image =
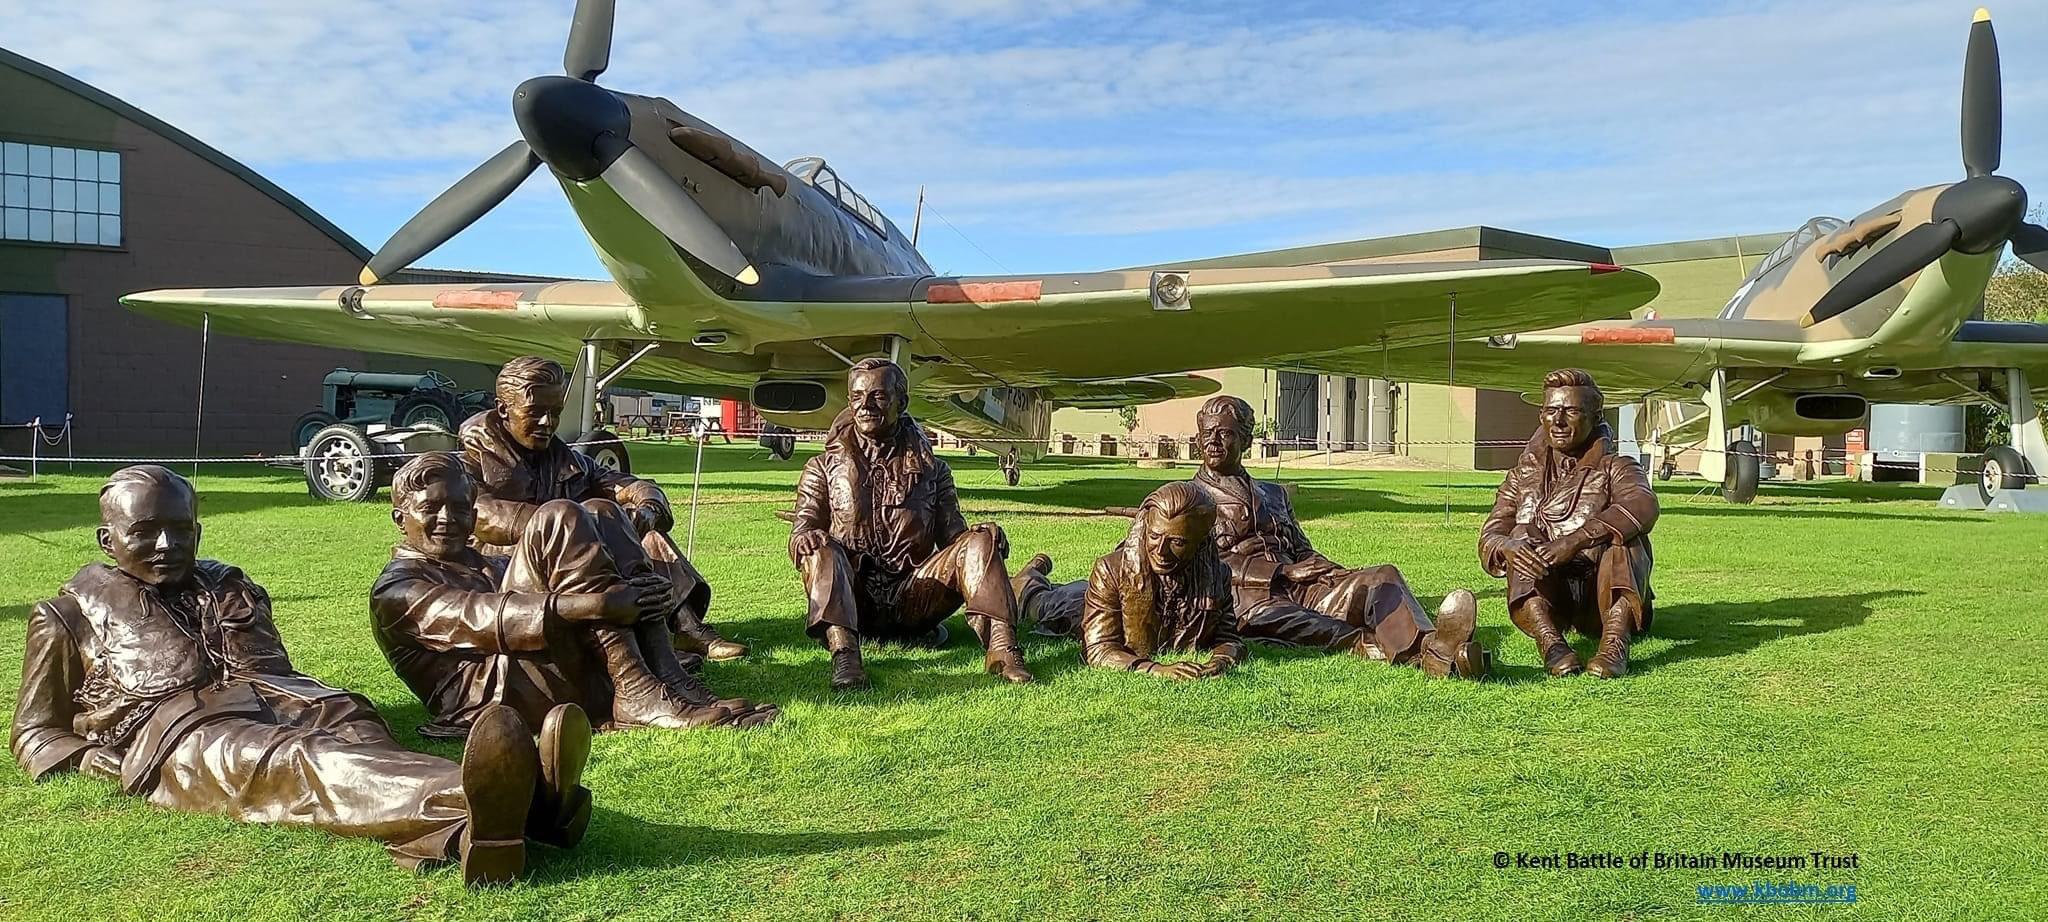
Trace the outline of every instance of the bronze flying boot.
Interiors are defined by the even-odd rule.
[[[835,691],[848,691],[868,688],[870,683],[863,664],[858,634],[843,627],[834,625],[827,628],[824,635],[825,644],[830,652],[832,665],[831,686]]]
[[[1602,612],[1601,621],[1602,628],[1598,650],[1586,668],[1588,673],[1604,679],[1619,678],[1627,673],[1633,614],[1633,604],[1629,598],[1617,598]]]
[[[674,647],[686,654],[684,662],[687,667],[694,660],[696,665],[691,671],[698,671],[703,660],[726,661],[744,658],[750,650],[747,646],[725,638],[699,616],[685,607],[679,611],[675,622]]]
[[[511,883],[524,870],[526,828],[541,770],[539,754],[529,730],[513,709],[500,704],[486,708],[476,719],[467,738],[461,766],[462,787],[469,821],[462,834],[459,855],[464,884],[473,887]]]
[[[1009,621],[997,617],[968,613],[964,618],[985,646],[985,668],[987,673],[1000,676],[1007,681],[1019,684],[1032,682],[1035,678],[1025,669],[1015,634],[1015,626]]]
[[[649,668],[635,629],[628,627],[599,627],[589,631],[593,644],[600,650],[613,685],[612,715],[608,727],[613,730],[646,727],[680,729],[728,723],[732,716],[732,711],[709,701],[690,701]]]
[[[1457,589],[1445,598],[1434,621],[1434,629],[1423,642],[1417,663],[1427,674],[1438,677],[1453,676],[1468,678],[1483,678],[1490,669],[1489,657],[1481,644],[1472,639],[1476,624],[1477,600],[1469,590]]]
[[[647,666],[679,699],[694,706],[720,708],[728,712],[731,725],[743,727],[757,726],[771,722],[780,716],[779,707],[771,703],[756,703],[744,698],[719,699],[696,671],[688,668],[681,660],[686,654],[679,654],[670,640],[667,623],[657,620],[644,620],[636,626],[638,644],[647,657]],[[702,658],[696,660],[701,667]]]
[[[540,780],[529,815],[527,835],[534,840],[560,848],[570,848],[579,843],[587,830],[592,810],[592,793],[580,784],[591,746],[592,729],[586,714],[577,704],[556,705],[545,717],[537,742],[540,770]]]
[[[1518,628],[1534,640],[1543,657],[1546,670],[1553,676],[1564,677],[1583,671],[1584,665],[1555,622],[1549,604],[1540,598],[1532,596],[1510,610],[1511,619]]]

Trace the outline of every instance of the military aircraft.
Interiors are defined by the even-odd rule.
[[[511,104],[521,138],[464,177],[405,224],[370,260],[357,284],[299,288],[160,290],[129,295],[123,302],[143,314],[253,338],[348,346],[378,352],[499,362],[527,352],[574,357],[573,402],[560,432],[596,437],[590,411],[601,388],[617,380],[648,389],[750,401],[770,422],[822,429],[844,404],[844,368],[865,356],[891,356],[912,378],[912,413],[942,430],[997,451],[1012,485],[1020,462],[1043,454],[1055,406],[1117,407],[1210,393],[1218,386],[1194,370],[1243,365],[1320,369],[1349,354],[1448,341],[1455,334],[1494,335],[1627,315],[1658,291],[1650,276],[1608,265],[1549,260],[1111,272],[991,277],[938,277],[903,233],[819,157],[777,164],[665,99],[612,91],[595,83],[609,63],[614,3],[580,0],[560,74],[536,77],[518,85]],[[469,226],[544,164],[558,181],[613,281],[459,286],[380,283]]]
[[[1753,441],[1729,435],[1744,424],[1782,435],[1833,435],[1866,425],[1870,403],[1988,404],[2006,409],[2013,422],[2011,446],[1993,446],[1984,459],[1980,486],[1985,499],[1997,489],[2017,489],[2048,469],[2048,450],[2034,404],[2048,389],[2048,325],[1970,320],[2008,243],[2018,259],[2048,270],[2048,229],[2025,221],[2027,195],[2019,183],[1998,174],[2002,128],[2000,64],[1989,12],[1977,10],[1968,42],[1961,108],[1962,181],[1909,190],[1851,219],[1814,218],[1755,266],[1714,319],[1642,319],[1574,325],[1531,333],[1462,339],[1446,354],[1446,349],[1400,350],[1360,362],[1340,361],[1330,369],[1402,380],[1443,381],[1446,367],[1455,367],[1457,384],[1527,391],[1547,369],[1574,366],[1592,371],[1613,403],[1649,398],[1642,437],[1659,456],[1704,445],[1699,470],[1734,502],[1749,502],[1756,489],[1759,454]]]

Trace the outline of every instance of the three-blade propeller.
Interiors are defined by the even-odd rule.
[[[2015,256],[2040,269],[2048,270],[2048,228],[2025,222],[2026,192],[2017,182],[1994,174],[2000,165],[2002,137],[2002,81],[1996,39],[1988,11],[1979,8],[1973,22],[1966,55],[1961,111],[1961,151],[1967,178],[1943,191],[1936,199],[1930,221],[1913,228],[1876,251],[1828,291],[1801,320],[1801,326],[1811,326],[1844,313],[1922,271],[1951,251],[1981,255],[2010,242]]]
[[[504,200],[543,163],[572,181],[602,180],[645,220],[683,251],[718,272],[750,286],[759,275],[727,233],[653,159],[630,142],[630,114],[620,98],[594,84],[608,67],[615,12],[615,0],[578,0],[563,60],[566,77],[539,77],[522,84],[514,96],[514,113],[523,137],[459,180],[403,225],[368,262],[359,279],[363,285],[376,284],[445,243]]]

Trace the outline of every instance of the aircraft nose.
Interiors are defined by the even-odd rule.
[[[2018,182],[2002,176],[1986,175],[1965,180],[1942,192],[1934,202],[1933,217],[1955,221],[1963,229],[1954,249],[1963,253],[1982,254],[2004,244],[2024,216],[2027,205],[2026,191]]]
[[[598,177],[611,164],[597,143],[604,134],[612,134],[622,141],[629,139],[631,116],[624,102],[606,88],[565,76],[540,76],[521,83],[514,93],[513,111],[519,130],[536,155],[556,172],[578,182]]]

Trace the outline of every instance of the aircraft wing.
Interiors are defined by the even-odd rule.
[[[1745,367],[1782,368],[1795,364],[1802,346],[1796,325],[1787,323],[1767,329],[1759,322],[1733,323],[1716,320],[1641,320],[1576,325],[1543,331],[1391,351],[1387,356],[1362,356],[1317,370],[1398,380],[1500,389],[1539,399],[1543,374],[1560,367],[1588,370],[1599,383],[1610,405],[1646,398],[1681,399],[1695,396],[1717,366],[1735,371]]]
[[[1013,385],[1045,386],[1064,380],[1160,375],[1231,366],[1289,367],[1334,372],[1410,346],[1623,317],[1658,294],[1658,283],[1645,273],[1612,266],[1549,260],[1203,269],[1184,270],[1187,296],[1181,309],[1155,308],[1152,270],[1063,275],[928,279],[914,287],[912,308],[921,330],[959,360]]]

